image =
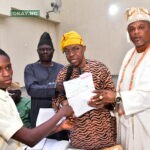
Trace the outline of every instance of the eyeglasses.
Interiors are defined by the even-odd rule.
[[[74,54],[78,53],[81,48],[76,46],[74,47],[69,49],[65,49],[64,52],[66,56],[67,54],[67,56],[71,54],[71,53]]]

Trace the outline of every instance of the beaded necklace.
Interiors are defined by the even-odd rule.
[[[133,85],[134,76],[137,69],[144,57],[148,51],[150,47],[150,46],[142,53],[144,54],[140,57],[132,71],[131,78],[129,86],[129,90],[131,90]],[[122,81],[123,83],[125,72],[127,67],[131,61],[136,51],[136,48],[132,53],[129,59],[123,69],[122,76],[121,74],[121,79],[119,83],[119,85],[118,88],[119,86],[118,91],[120,92]]]

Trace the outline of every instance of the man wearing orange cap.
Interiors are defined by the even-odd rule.
[[[114,101],[104,101],[106,102],[94,103],[90,103],[91,107],[97,108],[87,112],[81,116],[77,118],[76,118],[74,127],[70,130],[70,133],[71,147],[75,148],[93,150],[99,149],[107,147],[114,146],[116,143],[116,134],[115,117],[110,116],[110,110],[112,105]],[[105,89],[113,91],[115,90],[111,75],[109,71],[106,66],[102,63],[97,61],[91,60],[86,59],[84,55],[85,51],[86,51],[86,47],[82,38],[78,33],[74,31],[72,31],[65,33],[62,37],[61,44],[61,48],[67,59],[70,64],[64,67],[60,72],[57,77],[57,82],[61,82],[69,80],[75,78],[79,77],[79,75],[85,72],[91,72],[93,77],[95,88],[96,90],[93,92],[96,94],[93,98],[93,100],[99,99],[102,100],[102,96],[101,98],[99,94],[100,89]],[[57,98],[53,100],[53,107],[57,110],[59,110],[61,106],[67,103],[67,100],[65,96],[59,94]]]
[[[112,91],[102,91],[103,99],[111,100],[116,98],[116,102],[118,107],[118,113],[120,116],[118,120],[119,121],[118,126],[118,139],[120,139],[123,146],[124,150],[149,150],[150,148],[150,90],[150,76],[149,78],[150,72],[150,11],[144,8],[131,8],[126,11],[127,23],[127,28],[130,38],[133,43],[135,47],[128,52],[127,53],[123,61],[118,80],[117,93],[113,93]]]

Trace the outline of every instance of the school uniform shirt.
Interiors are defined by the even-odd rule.
[[[15,104],[7,91],[0,90],[0,150],[21,150],[22,148],[22,144],[19,142],[12,139],[11,138],[23,125],[22,121],[20,117],[16,107]]]

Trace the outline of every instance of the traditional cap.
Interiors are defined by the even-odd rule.
[[[136,8],[132,7],[134,8],[130,8],[126,10],[125,14],[127,21],[127,25],[128,25],[136,21],[140,21],[141,20],[146,21],[150,21],[150,11],[148,9],[144,8],[139,8],[141,7]]]
[[[15,82],[11,83],[11,85],[6,89],[9,90],[21,90],[21,88],[19,82]]]
[[[84,42],[82,38],[78,33],[74,31],[70,31],[70,32],[65,33],[62,37],[61,41],[60,46],[63,52],[64,50],[65,47],[70,45],[77,44],[84,46]]]
[[[45,44],[48,45],[49,45],[53,48],[51,49],[54,49],[52,40],[49,34],[50,33],[45,32],[41,35],[38,45],[38,47]]]

